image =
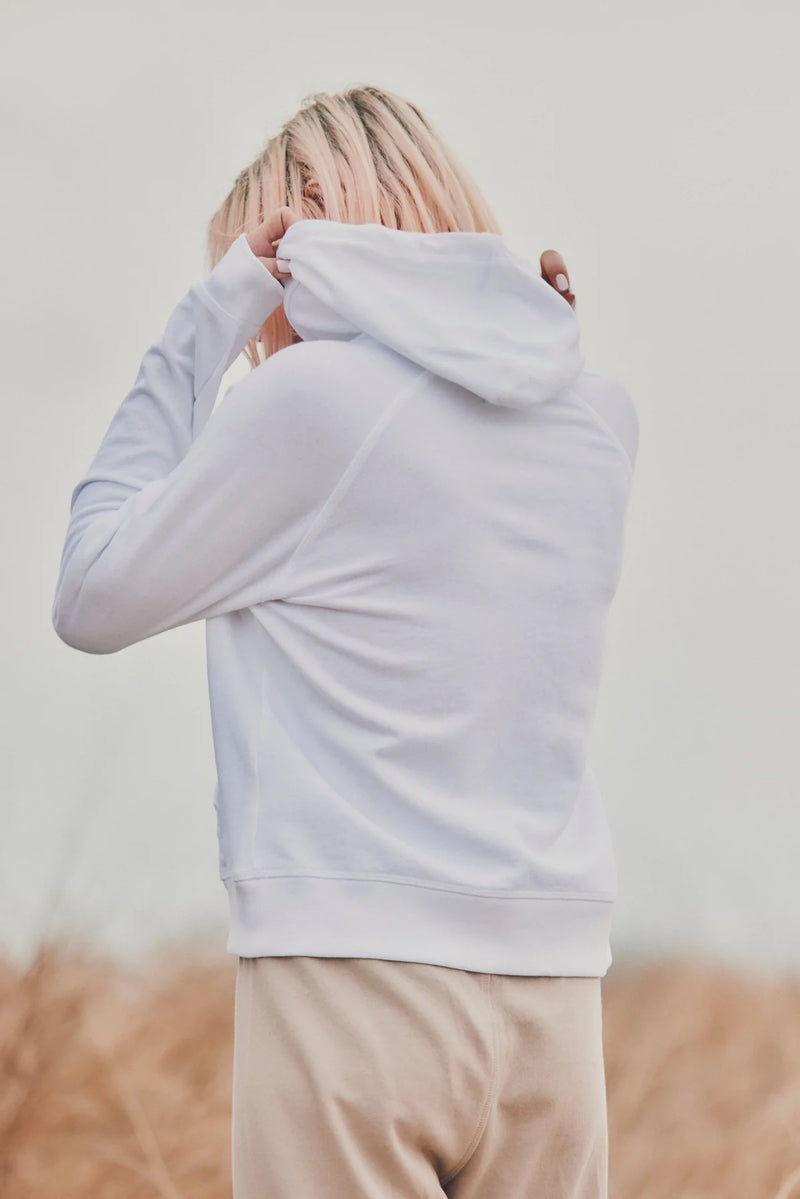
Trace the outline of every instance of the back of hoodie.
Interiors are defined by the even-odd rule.
[[[604,975],[610,963],[610,919],[616,888],[614,856],[603,806],[586,755],[600,681],[606,617],[621,571],[625,514],[639,435],[635,412],[624,386],[610,376],[584,370],[574,310],[495,234],[428,234],[306,220],[291,225],[278,248],[293,272],[285,288],[264,269],[241,236],[205,282],[187,294],[118,415],[75,493],[53,618],[61,639],[87,652],[109,652],[190,620],[206,619],[209,690],[218,776],[215,794],[222,876],[231,905],[229,952],[249,956],[298,954],[414,960],[496,973]],[[276,354],[228,393],[210,418],[220,373],[279,301],[303,341]],[[181,362],[194,392],[179,424],[170,396]],[[154,477],[130,476],[149,449]],[[168,442],[176,461],[163,471]]]

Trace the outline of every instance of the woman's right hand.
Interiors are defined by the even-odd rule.
[[[575,307],[575,295],[570,291],[568,274],[565,262],[560,253],[549,248],[540,255],[541,277],[563,296],[571,306]]]
[[[264,222],[247,235],[247,240],[251,249],[271,274],[280,281],[290,276],[290,271],[280,270],[275,248],[291,224],[301,219],[301,216],[288,206],[281,206],[265,219]]]

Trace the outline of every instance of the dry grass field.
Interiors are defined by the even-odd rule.
[[[134,972],[89,955],[45,944],[26,971],[0,963],[0,1196],[16,1199],[230,1199],[230,1115],[235,958],[224,953],[211,958],[160,953]],[[800,980],[762,977],[689,961],[611,968],[602,985],[610,1134],[610,1199],[800,1199]]]

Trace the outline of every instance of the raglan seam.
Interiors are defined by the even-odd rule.
[[[292,571],[308,546],[324,529],[331,515],[350,489],[358,473],[365,464],[384,431],[394,417],[423,384],[432,373],[426,369],[419,372],[406,387],[401,388],[376,422],[367,433],[350,459],[346,467],[278,575],[278,586],[272,590],[284,592]]]
[[[608,422],[597,411],[575,388],[569,388],[568,394],[579,401],[593,418],[595,422],[608,437],[623,456],[629,471],[632,475],[634,468],[634,464],[624,444]]]

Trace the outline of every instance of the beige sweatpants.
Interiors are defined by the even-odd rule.
[[[234,1026],[232,1157],[234,1199],[461,1199],[607,1199],[607,1113],[603,1055],[600,978],[485,974],[431,964],[378,959],[293,957],[238,958]]]

